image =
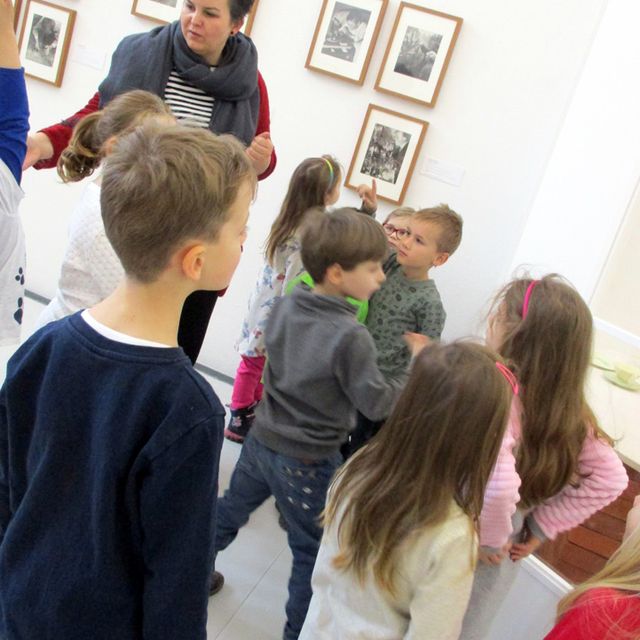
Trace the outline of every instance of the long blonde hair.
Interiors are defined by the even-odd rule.
[[[110,138],[128,133],[150,116],[164,116],[168,119],[172,118],[170,109],[159,97],[146,91],[135,90],[117,96],[103,109],[85,117],[76,124],[69,144],[58,159],[57,172],[63,182],[77,182],[91,175],[100,164],[106,153],[105,144]]]
[[[377,435],[338,472],[324,514],[324,524],[329,527],[341,513],[337,529],[340,552],[332,561],[336,568],[354,573],[359,581],[363,581],[370,568],[379,587],[393,594],[401,545],[410,537],[445,522],[455,501],[472,522],[479,516],[483,503],[485,487],[496,459],[507,421],[512,393],[508,384],[497,368],[495,357],[488,349],[476,344],[456,342],[448,345],[434,344],[425,348],[415,360],[408,382],[389,419]],[[470,563],[474,549],[470,548]]]
[[[578,601],[587,591],[598,588],[610,588],[620,591],[619,598],[638,598],[640,593],[640,526],[634,530],[610,558],[605,567],[585,582],[579,585],[558,603],[558,620],[573,607],[580,605]],[[624,619],[612,620],[607,621],[612,632],[611,640],[640,640],[640,631],[632,632],[621,631],[624,627]],[[602,610],[598,608],[598,615],[602,616]],[[598,623],[603,624],[601,618]]]
[[[342,172],[340,164],[333,156],[324,155],[320,157],[307,158],[299,164],[292,175],[287,192],[279,213],[272,225],[265,247],[265,255],[267,262],[273,266],[276,250],[284,242],[292,237],[300,227],[304,220],[308,211],[315,207],[324,207],[327,195],[332,191],[341,180]]]
[[[591,355],[593,328],[592,316],[586,304],[574,288],[556,274],[550,274],[538,281],[527,278],[514,280],[505,286],[496,297],[493,307],[504,333],[499,352],[513,367],[521,384],[522,416],[522,436],[517,455],[517,470],[522,480],[520,491],[522,507],[534,507],[556,494],[569,483],[579,484],[578,459],[589,430],[608,440],[598,426],[595,417],[586,400],[584,390]]]

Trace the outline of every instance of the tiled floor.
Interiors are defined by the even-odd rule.
[[[223,590],[209,601],[208,640],[277,640],[281,637],[285,618],[284,607],[287,596],[287,583],[291,565],[291,555],[286,542],[286,534],[279,528],[273,500],[269,500],[255,513],[230,547],[219,555],[216,567],[225,575],[226,581]],[[220,463],[220,492],[226,488],[240,450],[240,445],[225,440]],[[27,298],[23,323],[23,340],[29,336],[42,305]],[[223,403],[228,403],[231,395],[231,386],[216,380],[209,380]],[[0,347],[0,382],[4,380],[6,364],[15,347]]]

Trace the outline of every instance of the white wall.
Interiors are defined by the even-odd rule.
[[[304,69],[304,63],[322,1],[318,0],[261,0],[252,34],[260,52],[260,66],[270,91],[273,136],[280,158],[275,174],[262,184],[252,213],[250,239],[231,289],[216,309],[201,361],[221,371],[233,375],[237,357],[232,347],[261,261],[260,249],[284,194],[292,170],[304,157],[331,152],[347,167],[369,102],[429,120],[430,126],[404,204],[421,207],[446,201],[466,218],[462,247],[449,263],[435,273],[448,314],[445,338],[474,332],[482,306],[509,271],[531,207],[559,133],[606,3],[602,0],[550,0],[534,3],[505,3],[500,0],[430,0],[425,6],[463,17],[465,21],[436,107],[432,110],[372,90],[399,2],[391,0],[364,87],[358,87]],[[151,23],[129,15],[132,0],[82,0],[57,0],[79,12],[63,88],[55,89],[32,79],[29,84],[34,129],[74,112],[90,97],[107,70],[109,53],[123,34],[152,27]],[[53,171],[26,172],[23,186],[28,195],[23,208],[29,255],[28,287],[44,296],[54,293],[70,210],[78,195],[78,187],[58,186]],[[421,175],[419,171],[428,156],[463,166],[466,175],[460,188]],[[93,69],[76,61],[81,44],[106,62],[102,69]],[[341,202],[352,205],[356,200],[351,192],[346,192]],[[384,204],[381,215],[390,209]]]

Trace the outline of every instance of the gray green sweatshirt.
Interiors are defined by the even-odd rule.
[[[319,459],[329,457],[337,451],[355,425],[356,409],[373,421],[383,420],[388,416],[399,391],[399,385],[386,383],[376,364],[377,355],[373,341],[366,328],[355,320],[356,308],[344,299],[313,293],[303,284],[290,295],[280,299],[272,311],[265,332],[267,359],[264,378],[265,393],[257,409],[252,432],[262,444],[282,454],[300,458]]]

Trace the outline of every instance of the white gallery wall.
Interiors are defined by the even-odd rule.
[[[400,1],[391,0],[364,85],[360,87],[303,68],[323,0],[260,0],[252,35],[260,54],[260,67],[270,93],[273,138],[279,158],[275,173],[261,184],[251,215],[249,240],[232,286],[215,311],[200,361],[232,376],[238,359],[233,349],[249,294],[262,262],[261,248],[281,202],[294,167],[305,157],[332,152],[348,168],[368,104],[372,103],[429,121],[429,128],[404,203],[415,207],[447,202],[466,219],[462,246],[447,265],[433,272],[448,312],[446,339],[476,332],[487,299],[510,272],[518,253],[535,262],[536,243],[543,242],[527,228],[533,242],[525,247],[520,242],[554,154],[607,5],[637,12],[633,0],[550,0],[506,3],[500,0],[414,0],[419,4],[465,19],[435,109],[374,91],[374,85]],[[153,23],[130,15],[132,0],[56,0],[78,12],[69,59],[61,89],[30,79],[31,125],[35,130],[73,113],[90,98],[107,71],[111,52],[122,36],[154,27]],[[49,298],[54,292],[71,210],[83,186],[59,184],[54,171],[26,171],[22,184],[27,195],[22,208],[28,246],[28,288]],[[458,187],[421,174],[427,158],[447,162],[465,172]],[[340,202],[349,205],[358,202],[352,192],[346,189]],[[378,217],[384,216],[391,206],[383,204]],[[605,258],[609,247],[599,247]],[[615,75],[615,67],[602,72]]]

